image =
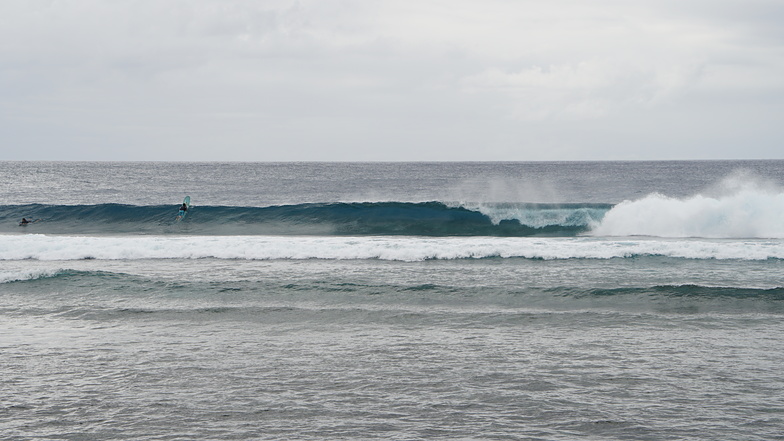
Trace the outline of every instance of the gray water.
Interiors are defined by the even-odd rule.
[[[0,234],[0,436],[10,440],[326,439],[715,440],[784,440],[783,324],[784,300],[782,237],[767,237],[733,237],[729,225],[721,237],[602,236],[509,238],[462,237],[202,236],[187,233],[161,235],[49,233],[42,224]],[[56,199],[58,204],[101,204],[119,200],[136,205],[171,203],[173,212],[186,191],[196,205],[249,206],[342,201],[585,202],[654,204],[662,210],[696,211],[709,194],[724,219],[739,207],[776,217],[784,162],[410,164],[312,164],[0,163],[6,184],[0,191],[4,208]],[[753,186],[738,198],[721,190],[727,176]],[[328,257],[337,247],[364,258]],[[273,247],[298,253],[293,257],[276,257]],[[645,199],[656,191],[674,200]],[[463,249],[475,250],[474,257],[460,257]]]
[[[257,206],[311,202],[358,201],[402,201],[545,202],[581,202],[616,203],[656,192],[673,197],[686,197],[715,186],[722,178],[738,174],[784,185],[784,161],[754,161],[579,162],[481,163],[200,163],[118,162],[0,162],[0,192],[3,204],[81,204],[118,203],[139,205],[177,203],[184,194],[193,194],[196,205]]]

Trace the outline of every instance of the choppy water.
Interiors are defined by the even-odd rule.
[[[0,382],[0,432],[5,439],[697,439],[784,439],[783,322],[784,306],[784,161],[753,162],[334,164],[0,163]],[[174,222],[178,205],[187,193],[194,204],[184,222]],[[42,220],[20,228],[20,217]]]

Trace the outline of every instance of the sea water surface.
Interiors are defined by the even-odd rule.
[[[0,439],[43,439],[505,439],[538,440],[784,439],[784,343],[784,161],[684,161],[672,162],[433,163],[144,163],[0,162]],[[193,205],[183,222],[174,220],[186,194]],[[36,222],[20,227],[22,217]]]

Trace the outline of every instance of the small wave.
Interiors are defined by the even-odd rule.
[[[784,287],[762,288],[696,285],[691,283],[681,285],[660,285],[649,287],[633,287],[579,290],[572,287],[554,291],[572,299],[578,303],[582,300],[596,306],[603,304],[611,304],[615,307],[630,310],[649,307],[654,311],[661,313],[674,314],[727,313],[733,314],[748,312],[771,313],[779,314],[784,311]]]
[[[5,283],[22,283],[61,279],[83,278],[104,278],[125,277],[125,275],[103,271],[84,271],[62,268],[45,268],[31,269],[17,268],[19,269],[0,271],[0,284]],[[73,259],[63,259],[67,261]]]
[[[0,284],[16,282],[23,282],[35,280],[48,279],[70,274],[72,272],[62,269],[18,269],[14,270],[0,270]]]
[[[712,286],[688,284],[682,285],[660,285],[649,287],[632,287],[580,290],[573,288],[564,288],[559,291],[561,295],[573,297],[607,297],[630,296],[680,298],[727,299],[750,299],[779,301],[784,300],[784,287],[766,288],[733,287],[723,286]]]

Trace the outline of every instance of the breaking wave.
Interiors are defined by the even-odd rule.
[[[655,193],[638,200],[622,202],[613,207],[604,215],[600,223],[591,229],[591,234],[597,236],[630,236],[639,235],[661,237],[744,238],[784,238],[784,193],[779,189],[764,188],[758,185],[739,185],[719,196],[696,195],[688,198],[672,198]]]
[[[363,235],[454,236],[574,236],[586,232],[612,207],[606,204],[483,204],[470,205],[435,202],[416,203],[396,202],[366,202],[362,203],[333,203],[288,205],[261,207],[198,206],[193,208],[183,222],[175,222],[177,210],[171,206],[140,206],[109,204],[68,206],[64,205],[44,205],[0,206],[0,231],[17,232],[22,228],[31,233],[78,234],[134,234],[277,235]],[[24,227],[16,226],[22,217],[39,221]]]
[[[266,235],[349,236],[504,237],[620,237],[643,236],[669,238],[784,239],[784,194],[783,190],[748,184],[713,196],[701,194],[685,198],[674,198],[656,194],[615,204],[581,203],[548,204],[534,203],[361,202],[314,203],[260,207],[194,206],[182,222],[176,222],[177,208],[170,205],[144,206],[109,204],[85,205],[0,205],[0,232],[12,233],[125,235],[130,234],[157,235],[216,235],[233,236]],[[26,226],[18,226],[22,217],[37,221]]]

